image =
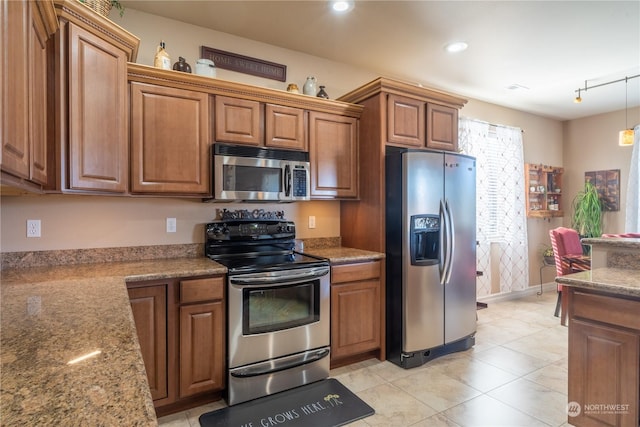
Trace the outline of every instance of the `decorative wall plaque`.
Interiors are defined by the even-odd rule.
[[[225,69],[285,82],[286,80],[286,65],[279,64],[267,61],[203,46],[201,46],[201,58],[212,60],[217,68]]]
[[[251,219],[252,220],[276,219],[280,220],[284,219],[284,211],[266,211],[263,209],[255,209],[251,211],[244,209],[236,210],[218,209],[217,211],[219,219],[226,220]]]

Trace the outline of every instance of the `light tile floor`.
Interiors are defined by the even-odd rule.
[[[336,378],[376,410],[375,415],[349,425],[353,427],[384,426],[413,427],[468,426],[569,426],[566,413],[567,395],[567,328],[559,325],[559,319],[553,316],[556,300],[555,291],[546,291],[542,296],[532,295],[520,299],[490,303],[488,308],[478,311],[478,323],[475,347],[467,351],[451,354],[432,361],[421,367],[405,370],[390,363],[373,359],[331,371],[331,377]],[[225,407],[224,400],[158,419],[160,425],[170,427],[197,427],[200,414]]]

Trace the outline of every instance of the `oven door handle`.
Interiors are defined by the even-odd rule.
[[[321,277],[329,273],[329,267],[319,267],[315,268],[305,269],[300,271],[292,270],[265,273],[253,273],[244,275],[230,276],[229,279],[231,285],[269,285],[278,286],[285,283],[298,282],[309,279]]]
[[[326,346],[325,348],[308,351],[301,354],[290,356],[284,358],[267,361],[244,368],[231,369],[229,372],[230,375],[237,378],[247,378],[270,374],[282,371],[318,361],[326,357],[330,354],[330,349]]]

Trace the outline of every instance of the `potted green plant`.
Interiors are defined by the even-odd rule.
[[[582,238],[587,238],[600,237],[602,233],[602,204],[597,190],[595,186],[589,182],[586,182],[583,190],[579,191],[575,197],[572,204],[573,208],[572,226]]]
[[[545,245],[544,246],[544,250],[543,248],[542,255],[544,260],[544,264],[551,265],[555,264],[555,259],[552,247]]]

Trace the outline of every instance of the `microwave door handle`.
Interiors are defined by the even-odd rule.
[[[284,184],[285,196],[288,198],[290,196],[291,188],[291,169],[289,164],[286,164],[284,170]]]

